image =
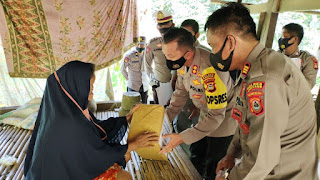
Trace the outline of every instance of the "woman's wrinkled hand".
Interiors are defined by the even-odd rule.
[[[136,150],[138,148],[147,147],[152,148],[155,146],[152,144],[158,143],[159,139],[159,136],[154,132],[145,132],[145,133],[138,136],[133,140],[130,142],[128,142],[128,151]]]

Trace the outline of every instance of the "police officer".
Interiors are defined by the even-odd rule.
[[[199,109],[195,106],[193,104],[191,99],[189,98],[181,112],[179,114],[177,118],[176,127],[178,132],[181,132],[188,128],[189,128],[193,125],[197,124],[199,116]],[[199,30],[199,26],[198,22],[193,19],[187,19],[182,22],[181,27],[189,31],[192,35],[195,42],[194,45],[198,48],[202,48],[210,52],[211,50],[199,42],[198,39],[200,35]],[[175,85],[177,78],[177,71],[171,71],[172,75],[172,86],[175,87]]]
[[[121,72],[122,74],[125,78],[127,82],[127,89],[128,91],[132,91],[139,92],[141,96],[142,102],[143,103],[147,104],[148,94],[148,82],[146,73],[144,70],[143,62],[144,58],[144,52],[145,48],[146,40],[144,36],[140,36],[136,48],[125,55],[121,65]]]
[[[300,69],[307,80],[309,84],[311,90],[314,86],[316,82],[316,78],[318,69],[318,63],[316,58],[308,52],[307,51],[299,50],[299,45],[304,35],[303,27],[300,25],[295,23],[286,24],[283,28],[282,36],[278,41],[280,51],[281,51],[286,55],[292,59]]]
[[[233,180],[282,179],[318,179],[317,167],[318,163],[316,136],[316,117],[314,105],[308,84],[302,74],[288,58],[280,53],[266,48],[257,40],[255,24],[247,8],[240,3],[229,3],[209,16],[205,26],[208,44],[213,48],[209,58],[212,66],[223,71],[228,71],[236,69],[241,70],[236,82],[235,97],[235,105],[232,111],[232,116],[239,124],[226,155],[218,164],[217,173],[221,170],[231,169],[229,178]],[[241,162],[235,166],[235,158],[242,158]],[[218,175],[215,180],[226,179]]]
[[[227,148],[235,131],[237,124],[231,117],[231,112],[233,103],[230,103],[233,97],[233,81],[228,72],[224,72],[216,70],[211,66],[209,59],[209,52],[204,49],[194,47],[194,41],[190,32],[183,28],[173,28],[164,35],[163,51],[167,59],[167,64],[170,69],[174,70],[178,69],[178,78],[176,84],[176,88],[173,94],[169,105],[166,110],[168,117],[172,121],[176,115],[180,112],[188,99],[191,98],[194,105],[200,109],[200,115],[198,123],[193,127],[185,130],[179,134],[175,133],[163,136],[166,138],[171,138],[169,142],[161,152],[169,152],[175,147],[182,143],[191,144],[191,160],[199,172],[207,179],[213,179],[215,175],[216,164],[226,153]]]
[[[199,36],[200,36],[199,29],[199,25],[197,21],[193,19],[187,19],[182,22],[181,27],[186,29],[187,30],[193,35],[195,42],[195,47],[200,48],[202,48],[210,52],[211,50],[207,47],[201,44],[198,40]]]
[[[175,25],[172,20],[172,15],[167,11],[163,10],[156,13],[157,24],[157,28],[162,36],[151,39],[149,43],[146,48],[146,54],[145,59],[146,59],[145,63],[148,76],[150,79],[150,84],[152,87],[154,99],[155,104],[165,105],[170,98],[172,93],[172,87],[170,83],[171,77],[170,71],[166,65],[165,57],[162,51],[162,47],[163,35],[171,28]],[[152,63],[154,63],[154,68],[152,67]]]

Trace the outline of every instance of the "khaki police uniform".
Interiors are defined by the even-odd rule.
[[[178,115],[177,118],[177,122],[173,122],[176,123],[176,127],[178,132],[181,132],[188,128],[189,128],[198,123],[198,120],[199,116],[196,116],[190,119],[187,118],[191,115],[192,111],[188,111],[190,106],[194,105],[193,104],[191,99],[189,98],[186,103],[182,110]],[[197,41],[198,43],[196,47],[197,48],[201,48],[206,50],[210,52],[212,51],[207,47],[201,44]],[[176,70],[172,70],[171,73],[173,75],[177,75],[177,71]]]
[[[170,69],[169,70],[166,64],[166,61],[164,53],[162,51],[162,44],[163,40],[162,37],[158,37],[150,40],[150,41],[146,48],[146,68],[148,76],[157,80],[163,83],[165,83],[170,82],[171,78]],[[154,70],[152,67],[152,63],[154,63]]]
[[[162,45],[163,39],[162,37],[158,37],[150,40],[150,41],[146,48],[145,62],[147,73],[150,78],[151,82],[155,82],[156,85],[157,86],[153,88],[154,94],[157,94],[153,97],[158,104],[165,105],[170,98],[172,93],[172,88],[170,83],[171,77],[171,73],[169,68],[167,67],[164,53],[162,51]],[[152,63],[154,63],[154,68],[152,68]]]
[[[233,107],[233,81],[228,72],[222,72],[214,69],[209,60],[209,52],[200,48],[196,48],[194,58],[192,63],[188,70],[185,66],[178,70],[178,77],[175,90],[173,94],[169,105],[166,110],[169,118],[172,121],[181,110],[183,108],[189,97],[195,106],[200,109],[200,116],[197,124],[191,128],[189,128],[180,133],[184,143],[189,144],[193,143],[191,146],[191,159],[198,171],[202,174],[210,174],[207,176],[215,176],[215,167],[220,157],[225,155],[228,146],[238,124],[231,118],[231,111]],[[199,145],[202,147],[202,153],[199,147],[197,152],[192,151],[192,146],[204,138],[211,138],[211,140],[207,140],[203,143],[207,145]],[[203,172],[203,165],[195,164],[195,160],[199,163],[209,160],[206,164],[206,169],[207,173]],[[218,140],[223,145],[213,147],[209,145]]]
[[[147,103],[147,97],[148,85],[147,76],[145,72],[144,71],[143,65],[144,55],[144,51],[140,56],[136,49],[134,49],[125,55],[120,68],[122,74],[127,81],[128,90],[132,89],[133,91],[140,92],[142,101],[143,103]]]
[[[293,54],[288,57],[293,58],[297,58],[301,59],[301,64],[300,69],[308,82],[309,85],[311,89],[313,88],[316,82],[316,78],[318,70],[318,62],[316,58],[308,52],[306,51],[301,50],[297,49]]]
[[[317,170],[318,158],[317,154],[316,133],[316,115],[309,87],[303,75],[290,59],[277,52],[265,48],[260,42],[251,52],[236,83],[235,96],[236,101],[232,116],[239,124],[233,139],[228,149],[228,155],[238,158],[242,157],[242,161],[231,170],[230,175],[230,179],[234,180],[277,179],[285,179],[296,180],[306,179],[311,180],[318,179]]]

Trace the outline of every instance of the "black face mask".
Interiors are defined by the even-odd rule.
[[[144,50],[146,49],[144,48],[142,48],[136,47],[136,50],[140,53]]]
[[[290,46],[294,44],[294,43],[289,44],[288,41],[290,41],[293,37],[293,36],[289,38],[279,38],[278,43],[280,51],[282,51]]]
[[[188,51],[181,57],[181,58],[175,61],[173,61],[166,59],[166,63],[168,68],[171,70],[175,70],[179,69],[185,64],[186,60],[184,57],[184,56]]]
[[[223,60],[222,59],[222,52],[228,39],[227,36],[225,40],[225,41],[221,49],[216,54],[210,53],[210,61],[213,67],[218,70],[223,71],[228,71],[230,67],[232,60],[234,50],[232,51],[227,59]]]
[[[171,27],[166,28],[162,28],[158,30],[161,32],[159,33],[164,34],[172,28],[172,25]]]

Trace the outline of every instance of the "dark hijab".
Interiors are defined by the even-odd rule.
[[[126,129],[126,120],[123,118],[117,121],[113,118],[104,122],[95,119],[91,112],[92,118],[106,130],[108,136],[107,140],[103,141],[101,139],[102,132],[90,121],[85,116],[63,91],[52,73],[48,78],[41,105],[27,152],[24,169],[24,174],[27,179],[44,180],[55,179],[53,180],[76,179],[93,179],[105,171],[115,163],[125,167],[125,161],[124,156],[127,150],[127,145],[120,145],[119,142],[123,136]],[[89,91],[90,91],[90,79],[93,74],[94,68],[93,64],[77,61],[73,61],[66,64],[57,71],[58,76],[62,85],[83,110],[87,108]],[[120,129],[122,133],[115,133]]]

